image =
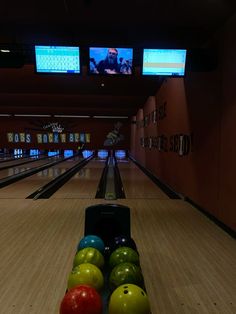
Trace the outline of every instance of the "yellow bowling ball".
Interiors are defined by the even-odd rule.
[[[150,314],[150,308],[148,299],[147,294],[144,292],[145,291],[136,285],[130,284],[125,284],[123,285],[118,287],[112,294],[109,301],[108,313],[111,314]]]
[[[89,263],[94,265],[98,267],[98,268],[102,268],[104,265],[104,258],[100,251],[92,247],[86,247],[88,248],[84,248],[78,251],[75,256],[73,265],[74,267],[84,263]]]
[[[104,284],[104,280],[103,275],[100,269],[96,266],[92,264],[88,263],[84,263],[79,265],[74,268],[73,269],[69,275],[68,282],[68,290],[77,285],[88,285],[94,287],[98,292],[102,289]]]

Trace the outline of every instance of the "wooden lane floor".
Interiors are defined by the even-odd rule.
[[[146,286],[152,304],[152,313],[187,313],[197,313],[201,314],[216,313],[236,313],[236,287],[235,283],[236,269],[236,241],[188,203],[181,200],[145,200],[141,203],[139,199],[132,202],[133,234],[140,249],[142,267],[144,274]]]
[[[95,198],[100,178],[105,165],[105,161],[92,160],[82,169],[66,183],[55,193],[50,197],[55,198]],[[168,199],[168,196],[159,188],[132,162],[127,162],[125,163],[119,163],[119,168],[124,188],[125,194],[127,198],[151,198]],[[0,198],[7,198],[10,194],[12,198],[25,198],[44,185],[73,166],[76,162],[71,159],[44,170],[10,185],[0,189]],[[22,169],[17,169],[18,172],[23,171],[25,169],[22,165]],[[32,164],[31,167],[35,165]]]
[[[19,165],[15,164],[11,166],[11,168],[1,170],[1,167],[0,170],[0,179],[13,175],[23,172],[30,169],[44,165],[50,162],[59,161],[60,157],[58,155],[57,157],[45,159],[40,160],[40,159],[37,160],[33,162],[29,162],[33,160],[32,159],[27,163],[23,165]],[[8,163],[7,166],[10,166]]]
[[[0,157],[0,167],[4,166],[5,165],[12,165],[20,163],[24,161],[29,161],[33,159],[40,159],[48,156],[46,154],[34,155],[23,155],[19,154],[21,155],[9,155],[4,157]]]
[[[74,176],[67,182],[57,191],[50,198],[64,199],[83,198],[95,198],[99,183],[103,170],[105,166],[105,161],[98,161],[92,160]]]
[[[21,158],[16,158],[12,160],[0,160],[0,171],[2,167],[9,166],[16,166],[21,163],[24,162],[30,161],[29,162],[35,159],[36,158],[31,157],[23,158],[19,157]]]
[[[129,206],[131,210],[131,231],[138,248],[147,291],[151,304],[152,314],[193,314],[197,313],[202,314],[236,314],[235,286],[236,264],[236,253],[235,240],[219,228],[189,204],[181,200],[136,199],[125,199],[112,202]],[[106,202],[96,199],[76,199],[20,200],[8,199],[1,200],[0,223],[0,247],[1,251],[0,268],[0,297],[1,313],[8,314],[58,314],[60,302],[65,292],[68,275],[71,270],[76,247],[84,232],[84,216],[85,208],[91,205]]]
[[[35,191],[49,182],[79,162],[79,157],[75,157],[75,158],[67,160],[52,167],[43,170],[31,176],[25,178],[9,185],[0,189],[0,199],[5,198],[9,198],[9,196],[12,198],[25,198]],[[31,164],[31,168],[37,165]]]
[[[169,197],[147,176],[131,161],[125,162],[118,162],[118,166],[126,197],[130,199],[135,198],[148,198],[169,199]]]
[[[104,167],[104,162],[98,161],[91,161],[90,163],[64,185],[55,193],[50,197],[55,198],[95,198],[95,196],[100,178]],[[155,198],[166,199],[170,198],[138,168],[133,162],[129,162],[118,163],[121,176],[124,188],[125,193],[127,198]]]

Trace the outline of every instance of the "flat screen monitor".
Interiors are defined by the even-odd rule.
[[[23,156],[23,150],[21,149],[14,149],[14,158],[19,158]]]
[[[76,74],[80,74],[80,51],[79,47],[61,46],[43,46],[35,45],[35,67],[36,73],[59,73]]]
[[[133,74],[133,48],[117,48],[95,47],[89,47],[89,61],[88,72],[89,74],[114,75],[129,75]]]
[[[48,153],[48,157],[56,156],[59,155],[59,150],[54,150],[56,151],[49,151]]]
[[[30,149],[30,156],[38,156],[39,154],[39,150],[37,149]]]
[[[187,51],[184,49],[144,49],[143,52],[142,75],[150,75],[167,76],[182,77],[185,75],[186,53]]]

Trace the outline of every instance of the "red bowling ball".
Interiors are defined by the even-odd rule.
[[[94,288],[87,285],[79,285],[69,290],[65,295],[61,302],[60,309],[60,314],[102,314],[102,301],[101,297],[97,291]]]

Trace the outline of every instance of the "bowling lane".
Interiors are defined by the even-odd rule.
[[[118,162],[118,166],[120,173],[121,178],[123,185],[126,198],[133,199],[142,198],[149,199],[153,198],[158,199],[169,199],[169,197],[146,175],[131,161],[127,160],[127,162]]]
[[[235,295],[235,263],[236,257],[235,240],[186,202],[179,200],[162,200],[122,199],[116,203],[128,206],[131,210],[131,231],[138,248],[145,284],[150,301],[152,314],[236,314]],[[0,294],[1,314],[58,314],[60,302],[65,293],[69,274],[72,269],[76,247],[83,235],[84,227],[85,209],[89,206],[102,203],[99,199],[69,199],[25,200],[8,199],[1,200],[0,223],[0,245],[1,249],[0,270]]]
[[[9,162],[17,159],[21,159],[21,160],[26,157],[22,157],[22,156],[18,158],[15,157],[14,159],[13,155],[3,155],[1,156],[0,157],[0,164],[1,164],[5,162]]]
[[[50,162],[58,161],[63,158],[55,155],[54,157],[41,160],[40,159],[34,162],[30,162],[23,165],[17,165],[10,167],[12,168],[2,170],[0,169],[0,179],[14,175],[34,168],[37,167],[44,165]]]
[[[50,198],[61,199],[65,199],[90,198],[94,199],[97,191],[98,186],[103,170],[105,166],[105,161],[97,161],[93,160],[90,162],[66,183],[56,192]]]
[[[38,158],[34,156],[33,158],[33,156],[16,158],[12,160],[4,160],[0,160],[0,171],[1,169],[2,168],[8,166],[16,166],[21,163],[29,161],[29,162],[36,159],[40,160],[41,158],[46,157],[46,155],[42,155]],[[10,158],[12,159],[12,157]]]
[[[12,184],[7,186],[0,189],[0,198],[21,198],[19,199],[25,198],[58,176],[74,166],[82,159],[79,157],[74,157],[74,158],[67,160],[47,169],[46,169],[24,179],[18,181]]]

